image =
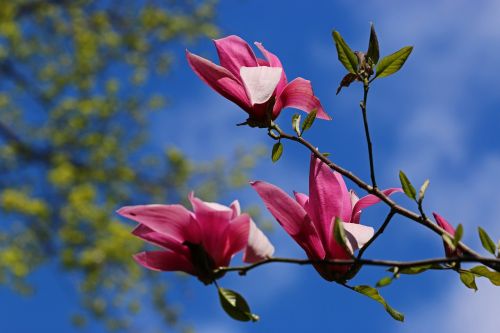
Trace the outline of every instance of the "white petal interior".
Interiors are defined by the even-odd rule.
[[[348,243],[347,244],[351,251],[355,251],[361,248],[373,237],[374,233],[374,228],[370,227],[359,224],[353,223],[347,223],[343,222],[343,225]]]
[[[240,75],[252,105],[265,103],[270,99],[281,77],[282,68],[276,67],[258,66],[260,67],[240,67]]]

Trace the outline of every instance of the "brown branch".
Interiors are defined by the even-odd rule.
[[[295,259],[289,258],[271,258],[252,264],[244,266],[222,267],[214,270],[214,274],[225,272],[237,272],[241,275],[245,275],[249,271],[261,266],[273,263],[284,263],[302,265],[325,264],[334,266],[359,265],[363,265],[385,267],[405,268],[426,266],[435,265],[448,264],[471,263],[475,262],[479,263],[495,265],[500,265],[500,258],[474,257],[452,257],[448,258],[436,258],[413,261],[399,261],[389,260],[367,259],[328,260]]]

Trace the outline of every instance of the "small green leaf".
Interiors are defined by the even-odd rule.
[[[280,158],[283,152],[283,146],[281,142],[277,142],[273,147],[272,150],[272,160],[273,162],[277,162]]]
[[[221,305],[225,312],[231,317],[236,320],[241,321],[255,321],[260,320],[258,316],[252,313],[248,304],[244,298],[239,294],[234,291],[228,289],[222,288],[218,288],[219,297]]]
[[[462,224],[459,224],[456,229],[455,232],[454,236],[453,241],[454,246],[456,247],[457,245],[461,240],[463,236],[463,228]]]
[[[293,129],[299,137],[301,136],[300,125],[301,117],[302,116],[298,114],[294,114],[292,118],[292,125]]]
[[[393,277],[383,277],[383,278],[379,280],[376,284],[376,287],[379,288],[384,287],[392,283],[393,279]]]
[[[316,108],[309,112],[302,125],[302,133],[309,129],[313,124],[316,118],[317,110]]]
[[[334,229],[334,237],[338,244],[342,246],[344,249],[350,253],[351,251],[347,245],[346,240],[345,229],[344,231],[343,222],[337,217],[335,218]]]
[[[339,32],[334,30],[332,34],[335,44],[337,50],[338,58],[339,60],[348,71],[355,74],[357,72],[358,62],[357,57],[342,37]]]
[[[379,59],[379,45],[378,40],[373,23],[371,23],[370,34],[369,44],[367,53],[366,55],[372,63],[376,65]]]
[[[324,153],[320,153],[325,157],[329,157],[331,154],[332,153],[325,152]]]
[[[493,285],[500,286],[500,273],[495,271],[490,271],[487,267],[483,266],[479,265],[481,266],[476,266],[469,270],[476,275],[484,277],[490,280],[490,281]]]
[[[387,312],[395,319],[399,321],[404,321],[404,315],[388,305],[384,298],[379,294],[378,290],[370,286],[366,285],[360,285],[354,287],[354,290],[364,295],[369,297],[382,304]]]
[[[486,232],[485,230],[480,227],[478,227],[479,236],[483,247],[485,249],[492,254],[495,255],[496,250],[496,246],[492,239],[490,237]]]
[[[403,171],[400,171],[399,176],[402,187],[405,194],[411,199],[416,200],[416,191],[410,181],[404,173]]]
[[[413,47],[407,46],[394,53],[381,59],[376,68],[376,73],[375,78],[379,77],[380,78],[388,76],[397,72],[404,64],[408,57],[412,51]]]
[[[421,202],[423,201],[425,194],[426,191],[430,183],[429,179],[428,178],[427,180],[425,180],[419,191],[418,196],[418,201]]]
[[[475,278],[474,274],[470,272],[465,270],[461,270],[460,273],[460,279],[465,286],[476,291],[478,290],[477,286],[475,282]]]

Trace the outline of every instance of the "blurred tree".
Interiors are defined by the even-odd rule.
[[[113,212],[118,206],[129,203],[178,201],[185,198],[188,188],[198,188],[197,193],[206,199],[212,199],[230,186],[241,184],[253,162],[246,152],[240,152],[230,164],[219,161],[196,167],[176,148],[166,149],[163,157],[151,156],[143,146],[146,141],[147,120],[151,111],[162,107],[163,96],[147,85],[149,79],[164,75],[171,67],[173,45],[179,38],[192,39],[201,36],[213,37],[218,33],[213,21],[215,3],[208,0],[192,1],[46,0],[0,0],[0,218],[0,283],[14,288],[20,292],[29,293],[31,287],[24,279],[36,268],[49,262],[55,263],[74,278],[85,310],[73,318],[74,324],[83,325],[90,317],[101,319],[108,328],[126,330],[133,322],[131,314],[140,310],[138,300],[149,299],[168,324],[177,325],[177,310],[165,301],[165,279],[142,269],[131,260],[131,254],[141,250],[142,243],[129,235],[131,227],[117,221]]]

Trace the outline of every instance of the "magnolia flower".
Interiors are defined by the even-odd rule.
[[[447,232],[451,235],[454,236],[455,234],[455,230],[453,226],[441,216],[433,211],[433,215],[438,225]],[[463,255],[460,249],[454,249],[456,250],[451,249],[449,245],[445,242],[443,241],[446,256],[449,257],[454,257]]]
[[[207,285],[220,276],[214,276],[213,270],[219,267],[228,266],[232,257],[238,252],[245,249],[243,258],[245,262],[251,263],[268,258],[273,254],[274,248],[266,237],[247,214],[241,214],[239,202],[235,201],[228,207],[217,203],[205,202],[195,197],[191,192],[189,199],[193,208],[193,213],[180,204],[168,205],[143,205],[122,207],[117,213],[140,224],[131,232],[138,237],[162,248],[160,251],[147,251],[136,254],[134,258],[138,263],[147,268],[159,271],[182,271],[197,277]]]
[[[349,192],[341,175],[333,171],[324,163],[312,155],[310,164],[309,187],[309,196],[295,192],[295,201],[281,189],[271,184],[260,181],[253,182],[252,185],[264,202],[267,208],[285,230],[304,250],[310,260],[350,259],[355,251],[363,247],[374,235],[373,228],[359,224],[362,210],[380,201],[379,197],[368,195],[359,199],[352,190]],[[341,278],[351,268],[346,265],[331,265],[318,263],[314,265],[319,274],[329,282]],[[345,231],[347,249],[338,244],[334,237],[334,224],[337,217],[341,220]],[[383,191],[386,196],[402,190],[399,188],[391,188]]]
[[[204,58],[186,51],[187,60],[192,69],[203,81],[220,94],[238,105],[249,114],[248,124],[267,127],[269,118],[276,119],[283,108],[292,107],[308,112],[317,108],[317,118],[330,119],[323,109],[319,100],[313,93],[310,81],[301,78],[297,78],[288,83],[281,63],[277,56],[266,50],[261,43],[255,43],[266,59],[257,58],[248,44],[238,36],[232,35],[221,39],[214,40],[220,62],[220,66]]]

